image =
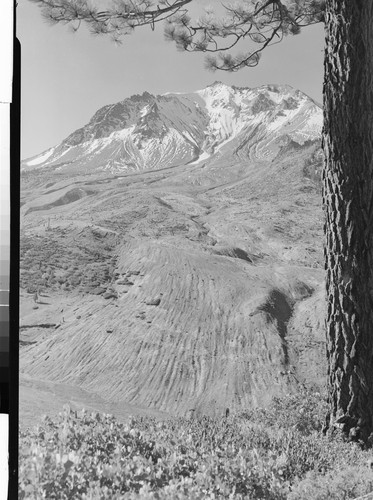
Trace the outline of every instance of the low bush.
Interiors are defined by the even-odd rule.
[[[71,411],[68,407],[55,419],[46,417],[38,428],[21,432],[19,463],[19,499],[26,499],[163,499],[217,499],[221,498],[240,499],[347,499],[373,491],[373,472],[365,465],[370,453],[337,437],[326,437],[320,432],[325,404],[321,396],[314,392],[277,400],[267,409],[259,409],[225,418],[198,417],[193,419],[177,418],[164,421],[141,417],[131,418],[124,424],[109,415]]]

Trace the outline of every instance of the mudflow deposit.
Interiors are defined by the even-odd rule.
[[[318,104],[301,92],[285,85],[269,85],[256,88],[239,88],[217,83],[191,94],[137,95],[98,110],[89,123],[66,138],[62,143],[22,163],[21,245],[20,414],[21,426],[34,425],[41,415],[58,413],[66,402],[73,408],[102,411],[124,418],[131,413],[158,416],[198,414],[216,415],[265,404],[274,396],[296,391],[300,384],[321,384],[325,374],[323,236],[320,185],[322,112]]]

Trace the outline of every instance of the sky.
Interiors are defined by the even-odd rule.
[[[300,35],[287,37],[281,43],[265,49],[259,64],[256,68],[246,68],[234,73],[207,71],[204,66],[205,55],[198,53],[187,53],[178,51],[173,43],[164,40],[162,25],[157,25],[155,31],[146,26],[125,37],[122,45],[117,46],[107,37],[93,37],[83,28],[73,35],[65,25],[50,26],[41,16],[39,7],[28,0],[19,0],[17,10],[17,36],[21,43],[21,82],[22,86],[21,105],[21,157],[25,159],[40,153],[59,143],[72,132],[86,124],[96,111],[102,106],[120,101],[134,94],[141,94],[145,91],[155,94],[170,92],[191,92],[204,88],[215,81],[237,86],[254,87],[270,83],[288,84],[304,92],[321,104],[322,98],[323,60],[324,37],[322,24],[304,28]],[[204,0],[196,0],[195,4],[212,4]]]

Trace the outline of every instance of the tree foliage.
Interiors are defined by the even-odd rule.
[[[321,22],[324,18],[325,0],[243,0],[228,4],[218,3],[219,14],[213,8],[206,8],[203,16],[193,20],[187,9],[198,2],[190,0],[112,0],[105,10],[100,9],[88,0],[29,0],[39,5],[45,18],[53,24],[60,23],[69,24],[75,32],[84,22],[93,35],[108,35],[116,42],[120,43],[123,37],[131,33],[137,27],[150,25],[153,30],[157,22],[166,21],[165,34],[167,40],[175,42],[179,49],[192,52],[199,51],[208,53],[206,67],[211,70],[236,71],[246,66],[251,67],[258,65],[262,51],[268,46],[280,42],[285,36],[298,34],[302,27]],[[244,52],[235,52],[241,42],[250,41]]]
[[[281,42],[285,36],[299,34],[302,27],[321,22],[324,14],[324,2],[317,0],[301,0],[289,2],[277,0],[269,0],[256,2],[247,0],[223,7],[226,15],[219,17],[211,10],[207,10],[206,14],[194,23],[188,14],[182,13],[174,16],[168,20],[166,28],[166,38],[175,41],[178,48],[188,51],[200,51],[209,53],[207,60],[208,69],[215,70],[236,71],[246,66],[251,67],[258,65],[262,51],[268,46]],[[252,43],[249,43],[249,49],[242,53],[233,53],[232,49],[245,40],[255,44],[252,50]]]
[[[86,24],[90,32],[95,35],[108,35],[116,42],[120,43],[122,37],[131,33],[137,27],[149,25],[154,29],[155,23],[165,20],[171,16],[185,11],[184,7],[193,0],[176,0],[172,1],[164,0],[158,0],[156,5],[152,0],[111,0],[108,8],[104,10],[98,7],[88,0],[30,0],[41,8],[44,17],[50,24],[70,24],[73,31],[77,31],[82,23]]]

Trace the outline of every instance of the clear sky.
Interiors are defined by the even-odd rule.
[[[129,96],[147,91],[154,94],[170,92],[188,92],[202,89],[216,80],[239,86],[254,87],[269,83],[285,83],[301,90],[319,102],[322,100],[323,56],[324,37],[322,25],[304,28],[300,35],[288,37],[281,43],[266,49],[257,68],[246,68],[235,73],[219,72],[212,73],[204,68],[204,54],[179,52],[173,43],[164,41],[162,24],[158,25],[154,32],[147,26],[124,38],[122,45],[118,47],[106,37],[93,37],[83,28],[73,35],[66,26],[50,26],[42,18],[38,7],[27,0],[19,0],[17,11],[17,31],[22,47],[22,158],[28,158],[57,144],[73,131],[87,123],[93,114],[104,105],[117,102]],[[204,0],[196,0],[195,4],[208,3]]]

